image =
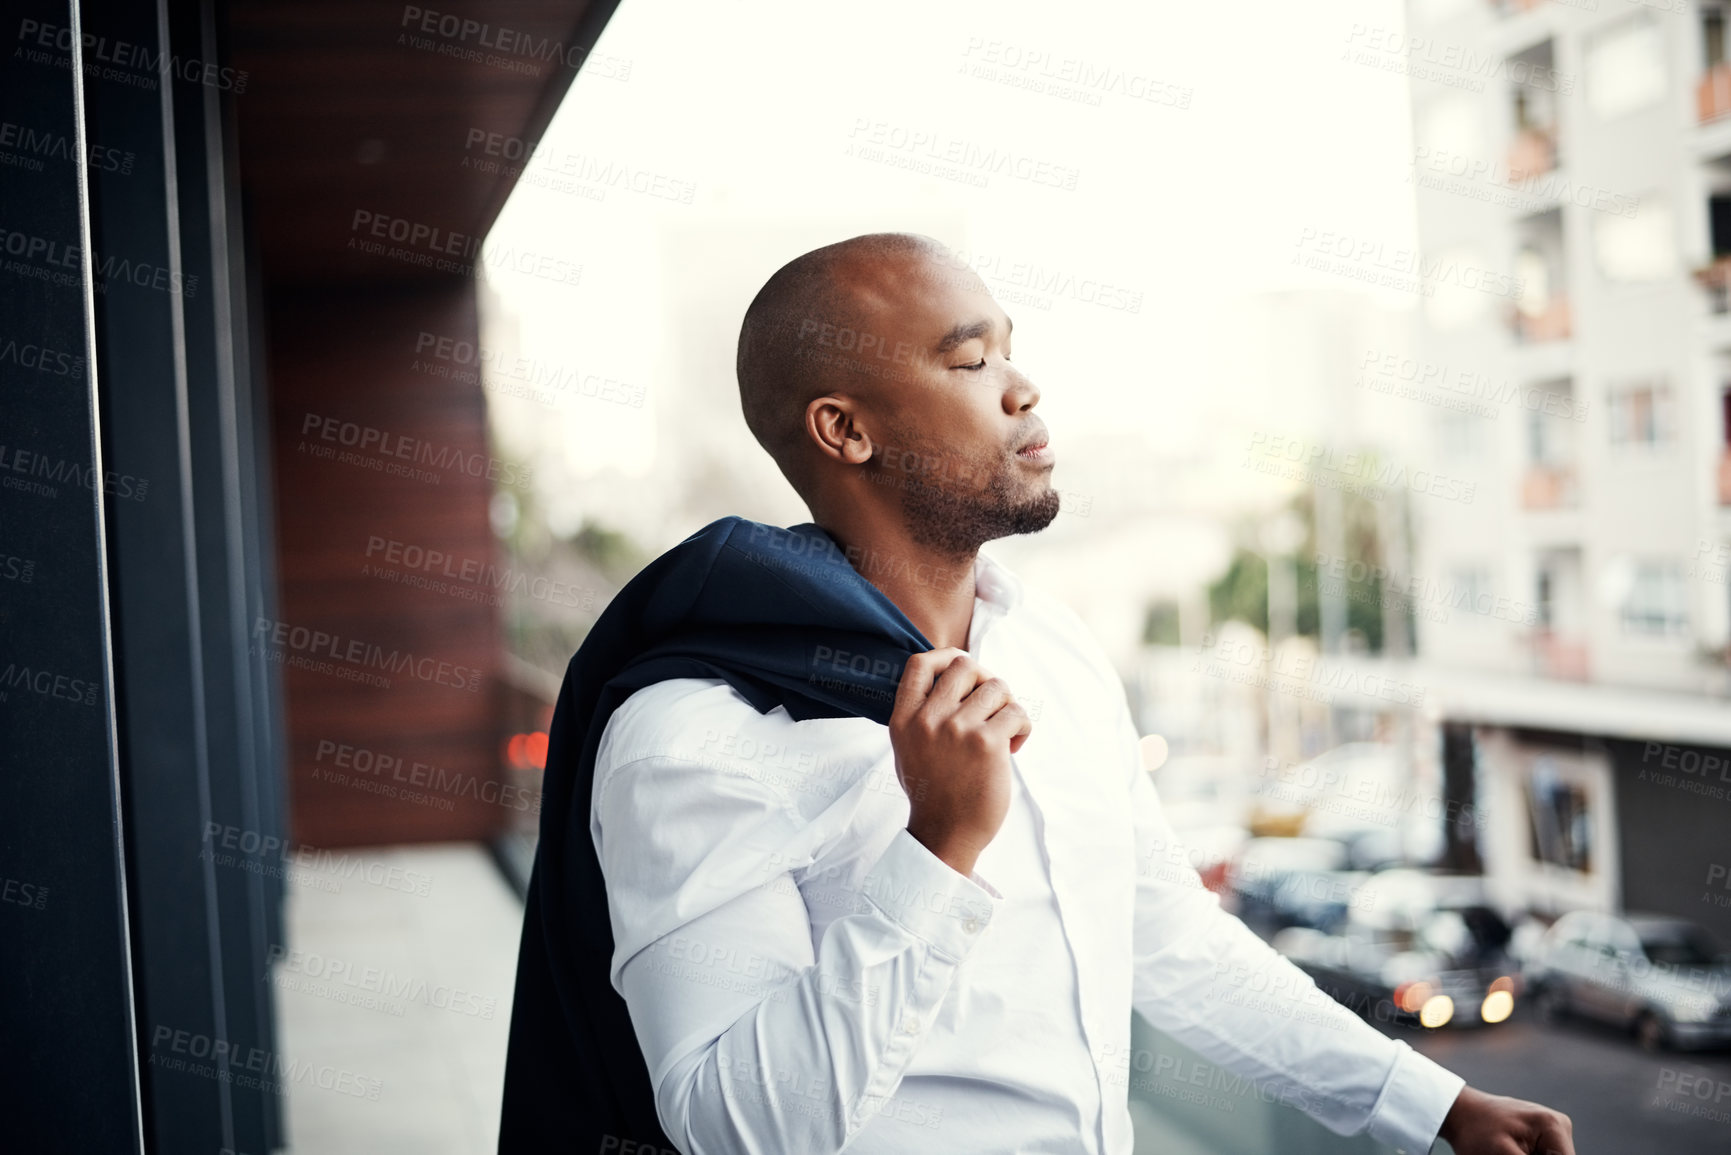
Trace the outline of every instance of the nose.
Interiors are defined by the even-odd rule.
[[[1014,415],[1032,410],[1041,398],[1040,390],[1031,380],[1012,366],[1007,370],[1010,383],[1003,396],[1003,405],[1007,414]]]

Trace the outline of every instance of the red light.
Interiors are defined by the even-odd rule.
[[[1393,997],[1393,1001],[1397,1007],[1410,1013],[1419,1013],[1436,992],[1430,984],[1423,981],[1403,983],[1396,987]]]
[[[528,764],[538,769],[544,769],[548,750],[549,738],[545,732],[538,731],[526,736],[524,746],[524,751]]]
[[[1218,862],[1207,866],[1198,873],[1205,889],[1217,894],[1223,894],[1229,887],[1228,864],[1224,862]]]
[[[509,739],[507,745],[507,757],[509,765],[515,768],[522,768],[527,764],[525,754],[526,735],[516,734]]]

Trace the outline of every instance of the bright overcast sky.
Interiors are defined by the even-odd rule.
[[[1170,447],[1198,434],[1224,399],[1207,397],[1210,366],[1233,341],[1232,301],[1249,294],[1294,287],[1353,288],[1292,264],[1302,229],[1343,230],[1399,248],[1413,244],[1407,79],[1342,57],[1356,28],[1399,29],[1402,4],[1383,2],[1128,3],[939,3],[896,0],[868,7],[794,0],[624,0],[597,47],[610,63],[580,76],[541,145],[542,157],[581,155],[655,175],[667,189],[693,188],[689,204],[611,188],[603,201],[520,182],[488,245],[521,246],[583,263],[582,285],[567,287],[493,270],[488,278],[521,325],[525,351],[550,362],[601,366],[608,374],[669,389],[663,253],[669,237],[744,222],[859,220],[861,232],[910,220],[958,220],[961,236],[939,238],[1010,265],[1020,262],[1144,294],[1137,313],[1061,301],[1047,312],[1017,307],[1017,359],[1045,390],[1044,411],[1055,434],[1124,427],[1126,407],[1146,413],[1145,435]],[[580,474],[610,464],[651,472],[655,455],[654,410],[590,404],[565,414],[564,443]],[[884,156],[1010,151],[1071,190],[999,173],[983,189],[857,155],[876,138]],[[1026,88],[1065,74],[1084,101]],[[892,144],[915,133],[937,144],[897,150]]]

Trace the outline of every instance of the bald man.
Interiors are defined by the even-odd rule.
[[[637,689],[608,718],[594,762],[591,827],[613,921],[612,984],[626,1002],[667,1142],[684,1154],[1072,1152],[1128,1155],[1134,1145],[1126,1097],[1132,1078],[1177,1070],[1130,1054],[1132,1009],[1207,1058],[1171,1090],[1278,1097],[1343,1135],[1364,1132],[1406,1152],[1426,1152],[1440,1134],[1462,1155],[1573,1154],[1569,1119],[1541,1106],[1483,1093],[1349,1013],[1223,910],[1187,865],[1141,762],[1123,687],[1102,649],[1073,613],[979,551],[986,541],[1042,530],[1060,511],[1039,388],[1012,363],[1012,322],[977,277],[933,240],[874,233],[808,252],[773,274],[747,309],[736,361],[745,421],[837,548],[931,643],[901,669],[887,726],[866,717],[795,719],[783,708],[760,712],[723,678],[671,678]],[[632,1137],[606,1136],[601,1149],[636,1150]]]

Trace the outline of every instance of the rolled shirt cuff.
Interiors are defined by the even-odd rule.
[[[881,858],[864,879],[864,893],[871,903],[906,930],[930,944],[933,949],[953,959],[963,958],[980,938],[992,918],[1001,896],[977,875],[964,876],[936,856],[904,828],[895,834]]]
[[[1398,1049],[1394,1066],[1373,1109],[1368,1127],[1369,1134],[1378,1141],[1394,1147],[1404,1155],[1426,1155],[1435,1142],[1443,1122],[1465,1084],[1464,1079],[1415,1051],[1406,1042],[1397,1040]]]

